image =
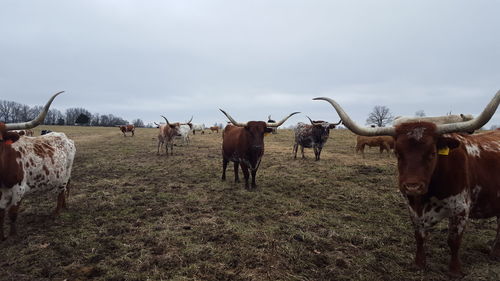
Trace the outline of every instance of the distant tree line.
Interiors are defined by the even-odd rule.
[[[46,118],[42,124],[49,125],[73,125],[77,124],[81,125],[102,126],[111,126],[128,124],[128,121],[112,114],[104,114],[102,115],[98,113],[93,114],[84,108],[69,108],[63,113],[57,109],[49,109]],[[42,106],[33,106],[33,107],[12,101],[0,100],[0,122],[9,123],[14,123],[25,122],[33,119],[40,113],[43,108]],[[137,127],[143,127],[145,123],[140,119],[134,119],[133,124]]]

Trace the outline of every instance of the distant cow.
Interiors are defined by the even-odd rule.
[[[173,155],[173,140],[175,136],[180,136],[179,129],[180,126],[179,123],[169,123],[169,122],[166,117],[162,116],[161,117],[165,118],[166,124],[160,124],[159,128],[157,153],[159,156],[160,152],[160,147],[165,144],[165,150],[167,157],[168,155],[168,148],[170,145],[171,155]]]
[[[307,117],[310,121],[310,125],[301,122],[297,124],[296,128],[294,129],[295,137],[295,143],[293,149],[294,155],[294,159],[296,159],[298,147],[300,145],[301,149],[302,158],[305,158],[304,153],[304,148],[313,148],[315,156],[315,160],[319,162],[321,152],[324,145],[328,139],[330,130],[334,128],[342,122],[340,121],[337,123],[330,123],[323,121],[314,121]]]
[[[450,115],[431,117],[407,117],[399,116],[395,118],[393,122],[393,126],[395,126],[399,125],[403,123],[416,122],[431,122],[437,125],[441,124],[445,124],[454,123],[472,120],[473,116],[469,114],[465,115],[463,114],[459,114],[461,115]]]
[[[210,127],[211,132],[215,132],[219,133],[219,128],[220,130],[219,126],[214,126]]]
[[[131,132],[131,135],[134,136],[135,126],[133,125],[123,125],[119,126],[120,129],[123,134],[124,138],[126,136],[125,132]]]
[[[390,155],[391,149],[395,148],[394,147],[394,138],[391,136],[359,136],[358,134],[357,139],[356,148],[356,153],[361,152],[363,159],[364,157],[364,150],[365,146],[372,147],[379,147],[380,153],[381,155],[385,149],[390,157]]]
[[[6,212],[10,219],[10,235],[16,235],[16,220],[23,197],[29,194],[55,194],[57,198],[57,206],[53,215],[58,215],[61,209],[66,206],[66,196],[74,157],[76,151],[74,143],[62,133],[56,133],[34,138],[20,138],[19,134],[11,131],[21,129],[28,129],[38,126],[44,119],[54,98],[63,92],[59,92],[51,97],[39,115],[34,120],[24,123],[8,124],[0,123],[0,240],[4,240],[4,221]]]
[[[194,136],[197,130],[198,131],[202,133],[200,134],[204,134],[205,126],[204,124],[192,124],[192,132]]]
[[[45,135],[52,132],[51,130],[41,130],[41,135]]]
[[[223,167],[222,180],[226,180],[226,169],[229,161],[234,162],[235,182],[239,182],[238,167],[240,164],[244,175],[245,181],[245,187],[249,189],[249,169],[252,175],[252,188],[256,188],[255,177],[262,157],[264,152],[264,135],[271,132],[273,127],[277,127],[281,125],[290,117],[299,112],[294,112],[279,122],[270,124],[263,121],[250,121],[246,123],[240,123],[234,120],[231,116],[221,109],[221,112],[231,121],[233,125],[227,125],[224,130],[222,147]]]
[[[486,218],[497,217],[497,233],[491,252],[492,257],[500,259],[500,131],[496,130],[472,135],[459,133],[479,129],[490,120],[500,103],[500,90],[494,97],[479,116],[471,120],[463,122],[437,125],[430,122],[406,122],[395,127],[369,128],[362,127],[353,122],[337,102],[328,98],[316,98],[316,100],[325,100],[333,106],[342,119],[345,126],[358,135],[370,136],[385,135],[394,137],[397,160],[399,188],[407,203],[414,230],[416,245],[415,264],[424,269],[426,261],[424,244],[430,229],[441,220],[448,218],[448,242],[451,252],[449,271],[451,276],[463,276],[459,252],[463,234],[469,218]]]

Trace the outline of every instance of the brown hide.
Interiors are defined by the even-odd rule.
[[[445,218],[450,218],[448,243],[451,250],[451,257],[449,268],[451,275],[462,275],[460,259],[458,253],[463,232],[468,218],[486,218],[500,216],[500,177],[498,173],[500,169],[500,131],[493,131],[474,135],[458,134],[452,134],[440,135],[436,133],[436,125],[425,122],[418,123],[405,123],[396,127],[395,150],[398,159],[399,187],[402,193],[406,196],[415,230],[415,235],[417,243],[416,264],[421,267],[425,266],[425,258],[424,243],[429,229],[436,223]],[[492,255],[500,257],[500,243],[498,234],[492,250]],[[446,154],[446,147],[449,151],[447,155],[442,155],[438,153]]]
[[[134,136],[135,126],[133,125],[123,125],[119,127],[125,137],[125,133],[127,132],[131,132],[132,134],[132,136]]]
[[[358,134],[357,138],[356,147],[356,153],[361,152],[361,153],[364,158],[364,150],[365,146],[372,147],[379,147],[380,153],[383,153],[384,150],[387,150],[388,155],[390,155],[390,149],[394,149],[394,138],[391,136],[359,136]]]
[[[5,124],[0,122],[0,186],[10,188],[16,184],[20,183],[23,178],[23,169],[21,165],[15,160],[20,157],[20,154],[12,149],[11,144],[17,141],[20,137],[18,133],[5,131]]]
[[[244,175],[246,188],[249,188],[249,169],[252,175],[252,181],[251,185],[254,189],[256,187],[255,178],[260,162],[264,152],[264,134],[272,132],[272,129],[267,127],[266,122],[260,121],[249,121],[245,127],[240,127],[231,125],[227,125],[224,130],[222,147],[223,161],[223,169],[222,180],[225,180],[226,176],[225,174],[227,165],[229,161],[234,162],[235,176],[235,181],[239,183],[238,169],[238,165],[240,165]]]
[[[209,128],[211,129],[210,130],[213,132],[217,132],[218,134],[219,130],[219,127],[217,126],[213,126]]]
[[[159,156],[160,152],[160,148],[164,143],[165,145],[165,150],[167,157],[168,155],[168,147],[170,147],[171,153],[172,156],[173,154],[173,138],[180,135],[179,131],[180,125],[179,123],[171,123],[167,124],[161,124],[159,128],[157,153]]]

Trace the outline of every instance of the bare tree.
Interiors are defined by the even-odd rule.
[[[420,117],[425,117],[426,115],[424,111],[425,110],[419,110],[415,112],[415,116]]]
[[[138,119],[133,120],[132,123],[135,127],[143,127],[145,126],[143,121],[142,120],[138,118]]]
[[[385,125],[393,121],[394,118],[390,112],[389,108],[385,106],[375,106],[373,110],[369,115],[369,116],[366,121],[367,124],[374,124],[379,127],[385,127]]]

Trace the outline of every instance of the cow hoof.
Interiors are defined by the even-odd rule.
[[[453,279],[460,279],[464,277],[465,277],[466,273],[465,275],[462,271],[458,270],[460,271],[452,271],[448,272],[449,277]]]

